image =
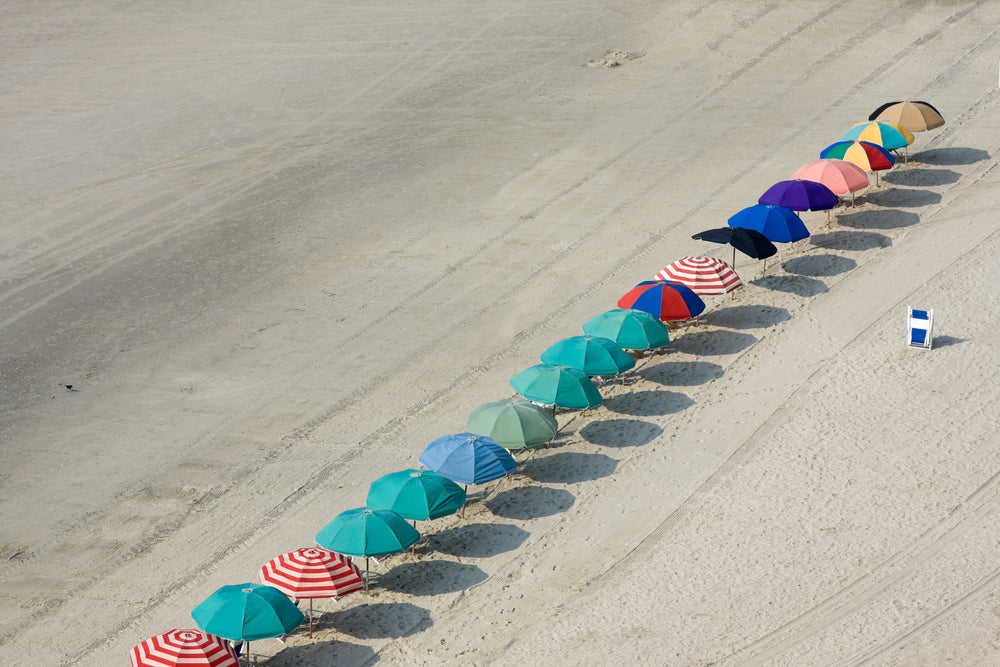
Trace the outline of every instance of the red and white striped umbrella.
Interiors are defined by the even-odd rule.
[[[351,558],[323,548],[315,547],[307,547],[283,554],[266,563],[260,570],[259,577],[262,584],[274,586],[290,597],[310,600],[310,638],[312,635],[312,599],[317,598],[339,597],[363,589],[363,582],[359,568],[353,563]]]
[[[166,632],[148,639],[133,648],[131,652],[131,663],[133,667],[177,667],[182,666],[219,667],[239,667],[237,654],[228,641],[220,637],[197,630],[172,629]]]
[[[718,258],[705,256],[685,256],[674,262],[660,271],[653,279],[658,280],[667,280],[681,283],[689,288],[697,294],[708,295],[724,294],[734,290],[743,284],[740,278],[728,263]]]

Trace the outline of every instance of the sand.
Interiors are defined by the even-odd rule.
[[[133,644],[172,627],[193,627],[190,610],[220,586],[254,580],[268,558],[304,545],[340,511],[362,505],[373,478],[411,466],[431,439],[461,430],[475,406],[514,394],[506,381],[637,283],[684,254],[730,254],[690,235],[720,225],[887,100],[924,98],[941,110],[948,124],[917,136],[908,159],[836,216],[802,214],[813,236],[767,264],[738,255],[736,268],[747,284],[733,298],[711,297],[700,323],[682,325],[667,351],[645,357],[623,385],[604,385],[602,408],[559,415],[561,434],[550,447],[523,454],[515,477],[472,490],[467,514],[426,522],[417,552],[379,559],[369,595],[317,601],[316,631],[253,643],[262,665],[456,664],[988,664],[1000,661],[1000,498],[996,316],[1000,308],[998,193],[1000,7],[991,2],[791,2],[435,3],[109,3],[10,2],[4,8],[0,274],[0,661],[5,665],[123,665]],[[935,309],[934,349],[907,349],[904,322],[907,305]]]

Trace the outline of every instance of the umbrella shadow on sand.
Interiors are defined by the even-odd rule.
[[[542,483],[554,483],[571,484],[594,480],[612,475],[617,467],[617,460],[603,454],[572,452],[562,452],[531,461],[524,466],[523,473],[534,481]]]
[[[868,197],[870,203],[880,207],[893,209],[904,208],[917,208],[939,203],[942,199],[941,193],[919,188],[905,188],[893,187]]]
[[[433,624],[429,610],[407,602],[387,602],[385,603],[372,603],[356,605],[337,612],[325,613],[318,617],[318,625],[325,628],[331,627],[340,633],[360,639],[400,638],[410,636],[428,628]]]
[[[810,240],[813,246],[842,251],[864,251],[881,248],[889,248],[892,244],[891,238],[883,234],[866,231],[851,231],[839,230],[826,233],[811,235]]]
[[[513,525],[505,524],[472,523],[428,535],[427,548],[437,553],[464,558],[487,558],[518,549],[531,533]]]
[[[985,150],[974,148],[952,146],[923,150],[909,155],[909,161],[938,165],[946,165],[950,166],[971,164],[990,159],[990,154]]]
[[[818,279],[795,275],[777,275],[773,276],[766,276],[753,281],[753,285],[766,289],[794,294],[801,297],[812,297],[829,291],[827,285]]]
[[[653,423],[635,419],[609,419],[605,420],[590,422],[579,431],[580,435],[589,442],[596,445],[607,447],[635,447],[644,445],[652,441],[661,435],[663,431],[661,427]]]
[[[691,398],[682,393],[664,390],[657,390],[653,391],[635,391],[614,396],[604,402],[604,407],[615,413],[639,417],[652,416],[660,416],[678,413],[694,404]]]
[[[721,365],[703,361],[665,361],[655,365],[643,368],[638,374],[644,380],[667,386],[699,386],[722,376],[724,371]]]
[[[379,578],[378,587],[387,590],[417,596],[429,596],[463,591],[487,579],[487,574],[480,568],[473,564],[456,562],[448,560],[423,560],[419,561],[404,563],[395,567],[389,572]]]
[[[519,520],[528,520],[550,516],[567,511],[575,503],[575,496],[567,490],[530,485],[515,488],[499,493],[485,504],[488,510],[498,517]]]
[[[748,348],[756,342],[757,338],[751,334],[722,329],[706,331],[695,331],[684,334],[671,343],[671,350],[685,353],[704,356],[709,355],[725,355],[734,354]],[[754,284],[767,280],[767,278],[755,280]],[[775,276],[779,278],[787,278],[787,276]],[[802,278],[794,277],[798,280],[806,280]]]
[[[830,254],[815,254],[791,258],[783,263],[782,268],[788,273],[804,276],[815,277],[832,277],[852,270],[857,267],[857,262],[853,259]]]
[[[790,313],[786,308],[755,304],[724,307],[712,311],[701,317],[703,323],[722,328],[733,329],[747,329],[766,328],[791,319]]]
[[[355,644],[336,640],[327,642],[318,640],[307,644],[287,646],[278,653],[267,660],[267,665],[271,667],[300,667],[304,665],[353,665],[370,664],[376,655],[372,647],[364,644]]]
[[[854,229],[881,229],[885,230],[896,229],[915,225],[920,221],[919,216],[915,213],[891,209],[868,209],[838,216],[837,221],[838,226]]]
[[[918,187],[929,187],[946,185],[956,183],[962,175],[958,172],[950,169],[922,168],[917,167],[898,171],[892,170],[883,176],[883,181],[895,185]]]

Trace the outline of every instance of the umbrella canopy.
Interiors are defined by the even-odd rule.
[[[289,597],[299,599],[340,597],[362,589],[363,584],[359,570],[350,558],[326,549],[315,547],[307,547],[298,549],[278,556],[267,562],[260,570],[259,577],[261,584],[273,586]]]
[[[808,237],[810,233],[796,213],[791,208],[770,204],[759,204],[743,209],[728,219],[728,224],[732,227],[740,227],[757,231],[761,233],[773,242],[794,242]]]
[[[481,405],[470,416],[464,431],[485,436],[507,449],[520,449],[537,445],[551,441],[558,431],[558,423],[549,411],[529,401],[521,399],[510,399]]]
[[[510,378],[510,385],[524,398],[540,404],[571,409],[587,409],[601,404],[603,400],[597,388],[584,372],[567,366],[551,364],[537,364]]]
[[[551,346],[541,354],[540,359],[543,363],[568,366],[580,370],[589,376],[606,375],[615,375],[635,367],[635,360],[611,339],[584,335],[571,337],[558,342]]]
[[[321,546],[339,553],[354,556],[375,556],[404,550],[419,540],[420,534],[408,521],[392,510],[363,507],[342,512],[316,534],[316,542]]]
[[[683,284],[699,295],[718,295],[730,292],[742,286],[743,282],[729,264],[718,258],[705,256],[684,256],[662,269],[654,278]]]
[[[758,204],[769,204],[786,207],[795,211],[804,211],[809,210],[816,211],[832,209],[840,202],[838,196],[824,185],[814,181],[798,179],[794,179],[778,182],[769,188],[758,200]]]
[[[751,229],[726,227],[707,230],[694,234],[691,238],[721,244],[729,244],[735,249],[753,258],[762,260],[777,254],[777,247],[761,233]]]
[[[865,170],[853,163],[845,160],[832,158],[827,158],[808,162],[793,173],[792,178],[820,182],[837,195],[843,195],[867,188],[870,184],[868,176]]]
[[[237,655],[231,644],[221,637],[196,630],[171,629],[164,633],[150,638],[135,646],[130,653],[132,667],[239,667]]]
[[[911,132],[917,132],[929,130],[942,126],[945,122],[939,111],[928,102],[920,101],[897,101],[883,104],[869,116],[869,120],[877,120],[891,122],[901,126]]]
[[[613,309],[592,318],[582,325],[585,334],[611,339],[623,349],[632,350],[644,350],[661,348],[669,344],[668,328],[656,317],[644,311],[629,309]]]
[[[881,146],[887,150],[893,150],[906,147],[913,142],[914,138],[912,134],[902,126],[886,121],[871,121],[873,122],[860,123],[856,125],[842,136],[841,141],[848,141],[852,140],[865,141]]]
[[[278,637],[294,630],[304,619],[304,615],[283,592],[274,587],[250,583],[222,586],[192,611],[191,616],[202,630],[235,641],[243,640],[247,641]]]
[[[686,320],[699,316],[705,309],[705,303],[688,287],[678,282],[659,281],[643,281],[618,300],[618,308],[631,308],[648,312],[665,321],[675,321]]]
[[[516,470],[516,462],[510,454],[490,438],[472,433],[463,432],[438,438],[430,443],[419,457],[419,462],[431,470],[455,482],[463,484],[481,484],[504,477]]]
[[[867,171],[879,171],[891,169],[895,162],[895,158],[886,150],[878,145],[863,141],[839,141],[822,150],[820,154],[820,158],[836,158],[845,160],[853,163]]]
[[[409,469],[384,475],[371,483],[366,503],[369,508],[382,508],[394,511],[404,518],[414,521],[434,519],[455,513],[464,505],[466,498],[466,491],[453,481],[433,471]]]

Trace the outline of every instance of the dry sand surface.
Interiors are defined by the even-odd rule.
[[[12,0],[0,7],[3,166],[0,175],[0,665],[121,665],[134,643],[173,627],[193,627],[190,610],[221,585],[253,581],[268,558],[304,545],[339,511],[363,505],[371,480],[410,466],[430,440],[460,430],[475,406],[512,395],[507,378],[537,362],[538,354],[682,254],[729,254],[690,235],[724,223],[887,100],[928,99],[943,112],[947,125],[916,136],[909,158],[826,227],[824,213],[803,214],[813,236],[767,265],[741,257],[736,266],[747,284],[733,299],[712,296],[699,325],[683,325],[667,351],[644,358],[623,385],[604,385],[605,404],[585,415],[560,413],[561,434],[551,447],[524,454],[515,477],[473,490],[467,514],[426,522],[418,552],[380,560],[371,594],[317,601],[317,631],[253,643],[262,665],[390,664],[971,665],[1000,664],[1000,387],[999,292],[1000,6],[997,2],[651,0],[522,2],[69,2]],[[906,305],[935,308],[934,350],[904,347]]]

